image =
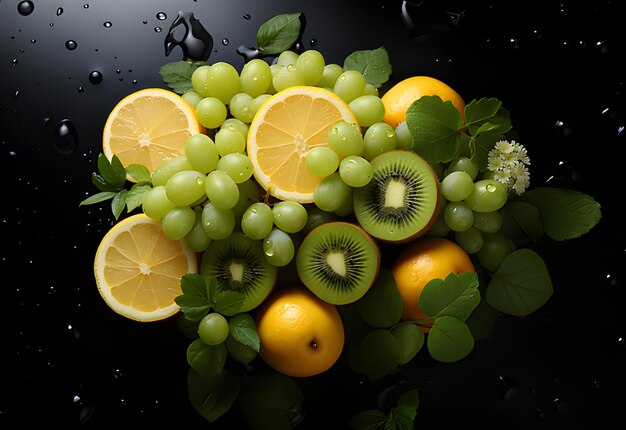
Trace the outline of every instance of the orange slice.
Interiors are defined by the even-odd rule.
[[[184,145],[190,136],[201,132],[202,128],[197,119],[195,111],[184,99],[174,92],[158,88],[147,88],[135,92],[122,99],[111,111],[105,124],[103,132],[103,152],[110,161],[115,153],[124,166],[136,163],[146,166],[150,172],[167,160],[184,154]]]
[[[119,314],[131,319],[144,322],[161,320],[176,314],[180,308],[174,301],[175,297],[181,294],[180,280],[183,275],[197,272],[197,258],[195,253],[188,248],[184,241],[177,241],[166,238],[162,232],[160,222],[150,218],[143,214],[137,214],[129,217],[114,225],[103,238],[96,252],[94,264],[94,273],[99,292],[109,307]]]
[[[254,175],[258,183],[273,196],[282,200],[289,200],[305,203],[313,202],[313,192],[323,178],[313,175],[307,168],[304,162],[304,158],[308,150],[316,146],[328,146],[327,134],[330,127],[340,121],[358,124],[355,116],[347,104],[335,94],[322,88],[307,86],[294,86],[278,92],[263,103],[257,111],[249,129],[247,144],[247,153],[254,167]]]

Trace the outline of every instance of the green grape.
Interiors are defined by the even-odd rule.
[[[220,99],[213,97],[205,97],[196,105],[196,115],[200,123],[206,128],[213,129],[220,127],[226,118],[227,116],[227,109],[224,103]]]
[[[474,221],[473,226],[483,233],[494,233],[500,230],[503,221],[501,213],[498,210],[493,212],[474,212]]]
[[[513,242],[502,234],[500,233],[483,233],[483,246],[476,254],[479,262],[490,272],[496,272],[504,258],[515,250],[515,246]]]
[[[202,213],[202,225],[208,237],[213,240],[219,240],[228,238],[233,232],[235,225],[235,217],[233,211],[230,209],[219,209],[210,202],[204,205]]]
[[[312,231],[316,227],[324,223],[336,221],[337,217],[334,213],[325,211],[320,209],[316,206],[312,205],[312,206],[307,205],[307,221],[301,233],[305,235]]]
[[[333,89],[336,82],[339,77],[344,71],[342,67],[337,64],[332,63],[325,65],[322,76],[321,80],[316,85],[323,88],[328,88]]]
[[[383,122],[379,122],[370,126],[365,133],[364,138],[364,146],[363,157],[369,161],[373,160],[377,156],[383,153],[396,149],[397,138],[394,128]]]
[[[244,123],[249,123],[253,120],[254,112],[252,106],[254,99],[249,94],[245,93],[237,93],[231,98],[229,106],[229,110],[231,114],[234,118],[239,120]]]
[[[415,323],[407,321],[408,322],[403,322],[395,326],[391,329],[391,333],[395,338],[398,344],[400,355],[399,353],[398,363],[402,365],[407,363],[414,358],[424,345],[425,335],[421,328]]]
[[[211,312],[202,318],[198,326],[198,334],[200,339],[207,345],[218,345],[223,343],[227,339],[229,332],[229,325],[224,316],[216,312]]]
[[[218,154],[222,157],[231,153],[242,153],[245,151],[246,143],[246,139],[238,130],[233,127],[229,127],[227,128],[221,128],[215,135],[215,144]]]
[[[464,172],[470,176],[472,180],[475,180],[478,174],[479,170],[478,166],[469,158],[464,156],[461,156],[452,161],[448,167],[447,172],[449,173],[457,171],[461,171]]]
[[[287,265],[293,259],[295,252],[294,244],[290,236],[283,231],[277,228],[273,228],[270,233],[263,242],[263,248],[265,256],[269,263],[277,267],[282,267]]]
[[[262,104],[272,96],[269,94],[263,94],[259,96],[258,96],[252,100],[251,105],[250,103],[250,108],[252,112],[253,118],[256,113]]]
[[[244,65],[240,75],[241,91],[248,94],[253,98],[265,93],[271,81],[272,77],[269,64],[261,59],[252,59]]]
[[[187,159],[193,170],[199,171],[205,175],[216,168],[219,156],[213,140],[205,134],[197,134],[190,137],[187,141],[184,148]]]
[[[469,254],[475,254],[482,248],[483,244],[483,234],[479,230],[472,226],[468,229],[464,231],[454,233],[455,241]]]
[[[297,61],[299,56],[296,52],[288,50],[281,53],[280,53],[277,59],[276,64],[284,66],[291,65],[289,64],[295,65]]]
[[[197,105],[205,96],[202,95],[194,91],[188,91],[181,96],[187,103],[195,109]]]
[[[196,218],[196,214],[193,209],[187,206],[183,206],[179,207],[175,207],[168,212],[162,219],[161,226],[164,235],[170,239],[174,240],[178,240],[182,239],[190,232],[194,225]]]
[[[161,186],[165,186],[170,177],[179,172],[186,170],[194,170],[185,156],[179,156],[166,161],[155,169],[151,176],[151,182],[154,187]]]
[[[398,149],[411,151],[413,148],[413,138],[407,126],[406,121],[403,121],[397,125],[395,129],[396,137],[397,138],[396,147]]]
[[[153,188],[145,192],[142,203],[142,209],[145,214],[151,218],[156,219],[162,219],[169,211],[175,207],[175,204],[173,203],[167,198],[165,186],[161,185]]]
[[[340,176],[343,182],[352,187],[361,187],[367,185],[373,177],[373,168],[369,161],[362,157],[353,155],[345,158],[341,161],[339,168]]]
[[[379,95],[379,93],[378,88],[377,88],[373,85],[367,82],[364,91],[364,95],[380,96]]]
[[[192,86],[194,91],[199,94],[203,97],[211,97],[210,91],[208,85],[208,79],[210,67],[211,66],[205,65],[199,67],[192,73],[191,80]]]
[[[236,183],[234,181],[227,173],[220,170],[215,170],[207,175],[204,183],[205,187],[205,192],[211,203],[219,209],[231,209],[237,204],[239,197],[239,190]]]
[[[253,165],[249,158],[244,154],[238,152],[234,152],[221,157],[217,165],[217,169],[226,172],[233,180],[237,184],[247,181],[252,176],[253,170]]]
[[[331,148],[323,146],[317,146],[308,150],[305,156],[305,164],[310,172],[317,176],[325,177],[336,171],[339,165],[339,158],[336,152]]]
[[[353,70],[349,70],[342,73],[337,79],[333,88],[334,92],[347,103],[349,103],[358,97],[362,96],[365,90],[366,80],[361,72]]]
[[[491,180],[495,180],[495,171],[486,171],[481,174],[481,179],[485,180],[487,179]]]
[[[211,239],[209,238],[204,230],[202,223],[202,209],[199,205],[194,208],[195,216],[196,214],[194,224],[190,231],[185,236],[185,240],[190,249],[191,249],[195,252],[203,252],[207,249],[211,242]]]
[[[260,201],[263,196],[264,192],[253,178],[237,185],[239,192],[239,198],[236,205],[232,209],[238,225],[246,209],[252,204]]]
[[[449,202],[444,209],[444,221],[449,228],[454,231],[464,231],[470,228],[473,223],[473,211],[463,202]]]
[[[257,240],[262,239],[268,236],[272,229],[274,224],[274,220],[272,210],[268,205],[262,202],[258,202],[250,205],[245,211],[241,219],[241,228],[243,233],[250,238]]]
[[[197,200],[202,197],[205,192],[204,182],[206,178],[204,174],[194,170],[187,170],[175,174],[168,180],[165,187],[167,198],[177,206],[188,206],[192,204]]]
[[[306,85],[317,85],[321,79],[323,75],[325,64],[324,56],[317,50],[310,49],[299,55],[295,64],[302,74]]]
[[[324,178],[316,188],[314,195],[314,203],[321,209],[330,212],[334,211],[341,207],[352,195],[352,191],[351,187],[344,183],[341,179],[340,174],[336,172]]]
[[[361,133],[357,127],[353,124],[342,121],[338,122],[328,130],[327,137],[330,147],[340,156],[358,155],[363,152],[365,144]]]
[[[250,347],[235,340],[232,336],[228,336],[225,343],[229,356],[236,361],[242,364],[249,364],[258,354],[255,350]]]
[[[240,79],[237,71],[231,64],[224,62],[218,62],[211,65],[208,74],[207,86],[212,97],[218,98],[224,105],[228,104],[233,96],[241,91]]]
[[[305,208],[300,203],[293,201],[282,201],[275,204],[272,209],[273,219],[274,223],[278,228],[287,233],[296,233],[302,230],[306,223],[308,214]]]
[[[227,118],[223,123],[220,128],[221,129],[226,128],[233,127],[240,132],[243,136],[247,138],[249,127],[246,123],[236,118]]]
[[[294,64],[292,64],[285,66],[279,64],[279,67],[272,71],[272,80],[273,86],[276,91],[280,91],[290,87],[297,86],[301,86],[305,85],[304,76]]]
[[[462,201],[471,194],[474,189],[473,181],[467,173],[460,171],[455,171],[447,174],[441,182],[441,194],[449,201]]]
[[[349,106],[355,115],[359,123],[363,127],[368,127],[378,122],[382,122],[385,112],[385,108],[381,99],[375,95],[363,95],[356,98],[349,103]]]
[[[474,188],[472,192],[464,201],[474,212],[491,212],[496,211],[502,207],[507,202],[508,193],[503,184],[493,179],[484,179],[474,183]]]

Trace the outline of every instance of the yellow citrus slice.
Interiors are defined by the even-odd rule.
[[[177,241],[169,239],[163,235],[159,221],[150,218],[143,214],[137,214],[129,217],[114,225],[103,238],[96,252],[94,264],[94,274],[99,291],[106,303],[116,312],[130,319],[145,322],[161,320],[176,314],[180,307],[174,302],[174,298],[182,293],[179,281],[184,274],[197,272],[197,255],[189,249],[184,241]]]
[[[278,92],[263,103],[257,111],[249,129],[247,145],[247,153],[254,167],[254,175],[258,183],[273,196],[282,200],[289,200],[305,203],[313,202],[313,192],[323,178],[313,175],[307,168],[304,162],[304,157],[309,149],[318,146],[328,146],[327,134],[330,127],[340,121],[358,124],[355,116],[347,104],[335,94],[322,88],[307,86],[294,86]]]
[[[158,88],[148,88],[134,92],[119,101],[110,113],[104,127],[103,134],[103,152],[110,161],[114,154],[118,157],[124,166],[136,163],[146,166],[150,172],[167,160],[184,154],[184,145],[190,136],[201,132],[202,128],[197,119],[195,111],[183,98],[174,92]]]

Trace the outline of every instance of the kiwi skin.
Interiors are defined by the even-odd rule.
[[[351,300],[338,302],[334,301],[330,301],[323,297],[318,296],[315,291],[311,290],[318,298],[332,304],[339,305],[349,304],[355,302],[365,295],[371,288],[374,284],[379,274],[381,262],[381,256],[380,249],[376,240],[360,226],[356,224],[344,221],[333,221],[318,225],[306,235],[304,240],[317,229],[330,224],[342,227],[348,227],[357,229],[371,244],[375,252],[375,261],[367,262],[371,264],[375,264],[375,273],[369,286],[364,290],[362,295]],[[309,287],[305,285],[305,287]]]
[[[430,230],[434,224],[440,211],[436,209],[431,216],[431,217],[424,227],[409,237],[397,240],[393,240],[376,237],[377,240],[383,243],[390,244],[403,244],[414,240],[422,236]],[[436,188],[436,203],[435,207],[439,208],[442,202],[439,178],[428,162],[424,162],[428,170],[435,180]],[[409,153],[414,153],[411,151],[397,149],[385,152],[384,154],[396,152]]]

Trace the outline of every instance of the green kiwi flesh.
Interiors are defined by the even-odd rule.
[[[354,209],[355,215],[362,228],[372,236],[384,242],[405,242],[421,236],[431,227],[438,213],[439,181],[429,164],[416,153],[402,150],[395,150],[381,154],[372,160],[373,174],[372,179],[366,186],[353,189]]]
[[[238,232],[234,232],[228,239],[213,241],[210,246],[203,254],[201,260],[200,274],[204,276],[215,276],[218,284],[218,290],[234,290],[243,293],[245,298],[240,312],[246,312],[258,306],[269,294],[274,287],[277,275],[277,269],[266,260],[262,247],[262,241],[253,240]]]
[[[380,265],[380,255],[378,247],[369,235],[362,228],[350,223],[337,221],[322,224],[315,228],[306,236],[298,250],[296,258],[296,263],[298,274],[303,284],[307,287],[319,298],[329,303],[337,305],[352,303],[364,296],[376,279]]]

